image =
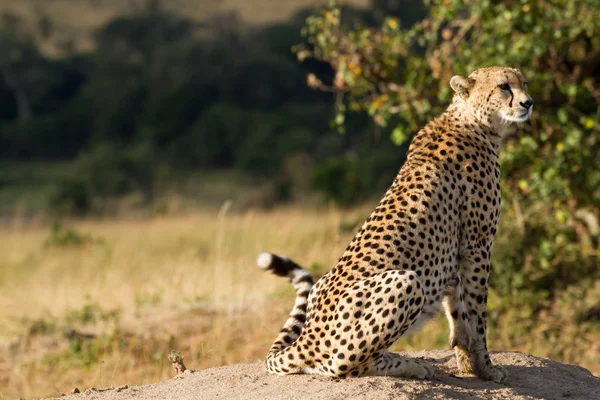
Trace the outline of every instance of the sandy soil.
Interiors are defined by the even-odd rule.
[[[514,352],[496,352],[491,355],[496,364],[505,366],[509,375],[503,384],[482,381],[470,376],[459,376],[452,351],[425,351],[416,353],[400,353],[407,355],[429,359],[438,369],[435,378],[427,381],[382,377],[368,377],[339,380],[316,376],[298,375],[280,377],[266,374],[262,363],[234,365],[197,371],[187,371],[167,381],[149,385],[102,389],[89,389],[79,394],[68,395],[59,399],[81,400],[162,399],[244,399],[370,399],[589,399],[600,399],[600,378],[594,376],[586,369]]]

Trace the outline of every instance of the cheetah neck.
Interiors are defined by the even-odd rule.
[[[455,98],[443,114],[446,120],[454,123],[458,130],[490,147],[497,154],[500,148],[502,140],[510,131],[514,130],[513,124],[503,121],[499,118],[481,118],[472,108],[467,106],[465,102],[460,99]]]

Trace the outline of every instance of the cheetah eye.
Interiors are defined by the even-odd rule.
[[[497,86],[500,88],[500,89],[505,91],[510,90],[509,84],[508,83],[504,83]]]

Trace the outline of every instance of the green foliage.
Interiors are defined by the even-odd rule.
[[[356,163],[343,158],[332,158],[316,168],[312,176],[313,187],[324,195],[326,199],[331,200],[342,206],[349,206],[364,198],[363,183],[359,180]]]
[[[245,137],[248,132],[249,117],[248,112],[234,105],[228,104],[217,104],[204,112],[192,125],[186,134],[177,139],[171,146],[170,150],[174,157],[178,158],[182,165],[206,167],[224,167],[231,166],[236,158],[237,145]]]
[[[333,4],[308,18],[303,33],[308,43],[294,48],[299,59],[315,58],[332,65],[335,77],[331,83],[316,75],[309,75],[308,83],[313,88],[335,92],[337,97],[335,125],[344,126],[349,111],[366,113],[398,143],[404,143],[432,116],[441,112],[450,99],[449,78],[455,74],[465,75],[477,68],[494,65],[518,67],[531,80],[530,93],[536,102],[531,124],[520,127],[518,134],[506,138],[502,155],[503,193],[503,223],[497,243],[494,278],[497,291],[507,303],[515,292],[532,302],[551,300],[570,287],[584,286],[600,277],[597,262],[599,253],[598,208],[600,201],[600,45],[600,3],[591,0],[578,2],[508,1],[499,2],[462,0],[449,1],[427,1],[428,12],[424,19],[413,26],[402,27],[396,17],[385,18],[378,29],[362,25],[346,26],[343,22],[343,13]],[[343,171],[342,164],[336,164],[332,171]]]
[[[50,237],[43,243],[47,247],[78,247],[93,242],[92,237],[88,234],[81,234],[71,228],[64,227],[62,223],[56,220],[51,226]]]
[[[347,233],[354,232],[360,228],[367,216],[361,216],[360,218],[356,218],[351,220],[342,220],[339,224],[339,231],[343,233]]]
[[[146,291],[136,295],[135,301],[137,306],[156,306],[160,304],[163,300],[164,295],[163,295],[162,291],[156,291],[152,292],[150,291]]]
[[[59,214],[83,214],[102,211],[110,200],[127,193],[136,192],[142,194],[142,201],[147,204],[151,202],[154,195],[154,187],[159,180],[157,176],[161,174],[161,165],[154,162],[154,150],[146,143],[141,143],[133,147],[122,148],[109,144],[98,145],[91,151],[80,155],[74,164],[71,175],[58,181],[50,198],[50,207]]]
[[[55,322],[46,320],[42,318],[38,318],[30,321],[25,320],[23,321],[27,328],[27,336],[46,335],[51,334],[55,332],[57,328]]]
[[[81,215],[88,213],[92,210],[93,199],[87,185],[86,181],[80,177],[70,177],[59,180],[54,187],[49,200],[49,207],[60,214]]]
[[[105,310],[96,304],[88,303],[85,304],[79,309],[72,310],[65,318],[65,324],[68,326],[75,324],[82,326],[99,322],[119,321],[118,320],[120,316],[118,311],[114,310]]]
[[[52,318],[46,319],[40,318],[32,320],[23,320],[27,330],[27,341],[32,341],[34,336],[47,337],[52,337],[54,341],[60,341],[57,334],[68,342],[65,350],[51,352],[43,358],[42,363],[54,366],[62,362],[66,362],[72,366],[90,367],[101,361],[102,354],[108,351],[117,350],[123,345],[125,341],[130,339],[127,335],[117,329],[111,329],[109,333],[98,335],[90,333],[83,333],[80,329],[85,327],[89,328],[96,324],[108,324],[108,326],[118,326],[120,319],[120,312],[116,310],[105,310],[93,303],[86,303],[79,309],[72,310],[62,318]]]

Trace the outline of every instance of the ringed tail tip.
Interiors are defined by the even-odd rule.
[[[264,252],[260,254],[259,255],[256,262],[257,266],[262,269],[268,269],[271,265],[273,260],[273,256],[269,253],[268,252]]]

